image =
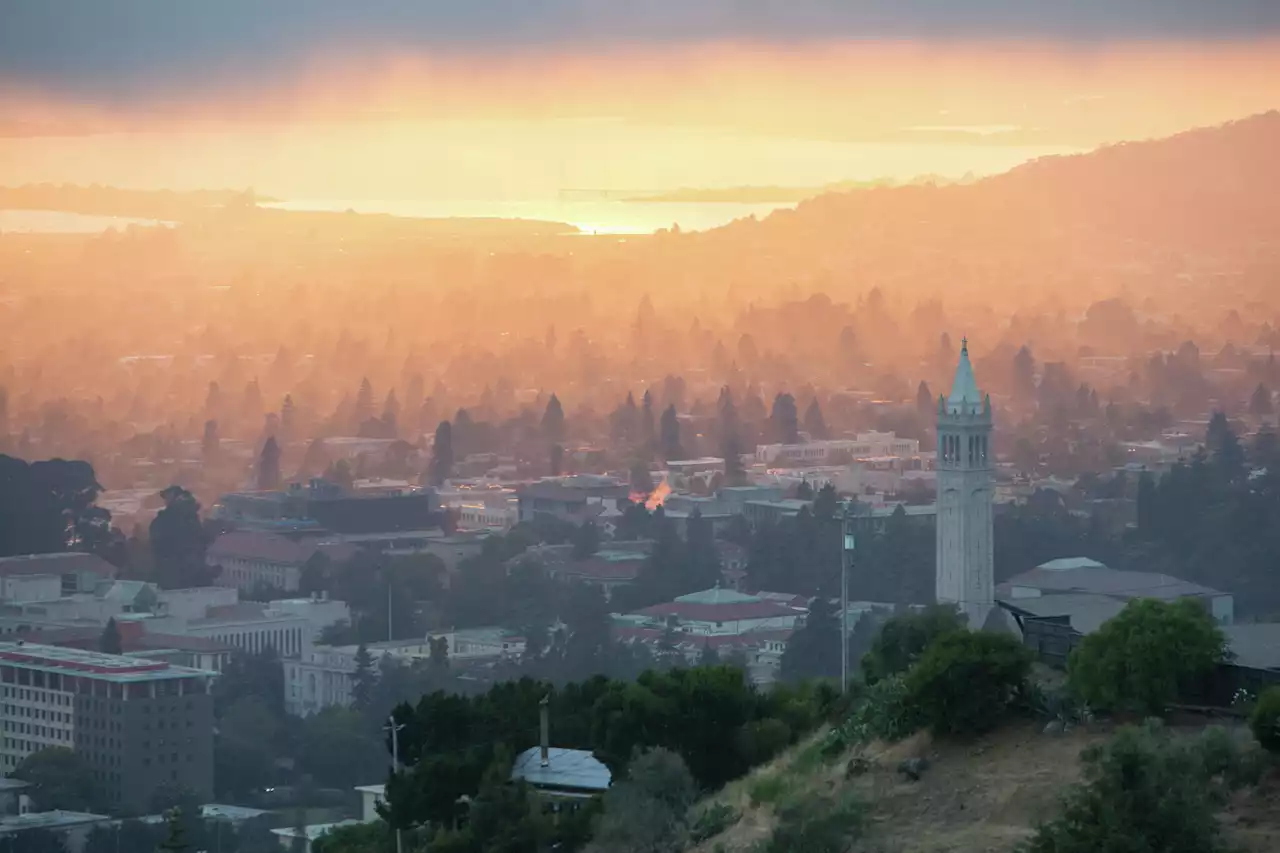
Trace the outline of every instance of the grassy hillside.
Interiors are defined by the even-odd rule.
[[[718,803],[730,806],[741,817],[724,831],[691,848],[698,853],[754,853],[767,842],[778,823],[778,813],[796,800],[823,803],[853,800],[859,812],[851,852],[855,853],[1004,853],[1031,837],[1037,825],[1057,815],[1061,796],[1081,778],[1080,753],[1090,745],[1105,743],[1112,734],[1112,726],[1078,727],[1065,734],[1044,734],[1041,723],[1021,720],[971,742],[935,742],[923,733],[893,745],[878,743],[824,761],[818,751],[822,734],[729,786],[700,807],[704,810]],[[1238,793],[1222,816],[1228,842],[1248,853],[1280,850],[1280,780],[1273,774],[1257,787]],[[928,757],[930,765],[919,781],[910,781],[897,769],[904,759]],[[1198,733],[1204,725],[1179,726],[1179,734]],[[859,757],[854,774],[849,774],[850,763]]]

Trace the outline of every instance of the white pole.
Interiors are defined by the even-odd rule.
[[[392,749],[392,769],[393,773],[398,773],[400,768],[398,757],[398,731],[403,728],[403,725],[399,725],[395,722],[394,715],[388,716],[388,728],[390,732]],[[396,845],[397,853],[403,853],[402,834],[401,830],[398,826],[395,831]]]
[[[850,507],[846,502],[842,519],[841,584],[841,608],[840,621],[841,651],[841,693],[846,694],[848,690],[849,661],[848,656],[848,574],[855,544]]]

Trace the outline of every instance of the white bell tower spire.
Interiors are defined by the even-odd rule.
[[[956,603],[968,617],[970,628],[981,629],[994,603],[991,431],[992,425],[990,398],[978,390],[965,338],[950,395],[939,399],[938,414],[936,580],[936,599],[943,603]]]

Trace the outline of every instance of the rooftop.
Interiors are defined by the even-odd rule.
[[[536,787],[563,788],[590,791],[606,791],[611,783],[611,774],[607,767],[586,750],[559,748],[551,747],[548,751],[548,766],[542,767],[540,747],[533,747],[518,755],[511,772],[511,780],[523,780]]]
[[[353,819],[349,819],[338,822],[311,824],[301,827],[301,832],[296,827],[286,827],[274,828],[269,831],[277,836],[291,839],[305,836],[307,842],[312,842],[334,830],[350,826],[362,825],[361,821]]]
[[[0,817],[0,834],[7,834],[36,829],[56,829],[112,821],[110,817],[103,815],[70,811],[55,810],[44,812],[38,812]]]
[[[115,567],[97,555],[78,552],[61,552],[59,553],[24,555],[5,557],[0,557],[0,575],[43,574],[66,574],[76,572],[87,572],[107,577],[113,577],[116,571]]]
[[[177,666],[167,663],[74,648],[33,644],[18,641],[0,643],[0,662],[25,668],[67,675],[77,675],[122,683],[130,683],[214,675],[207,671]]]
[[[676,618],[682,620],[709,622],[734,622],[744,620],[795,617],[801,615],[801,610],[775,601],[766,600],[729,589],[717,587],[713,589],[681,596],[671,602],[655,605],[638,611],[641,615],[658,619]]]
[[[1083,634],[1088,634],[1099,629],[1101,625],[1121,612],[1126,604],[1122,599],[1105,595],[1085,593],[1065,593],[1027,598],[1017,598],[1006,602],[1013,607],[1037,617],[1068,617],[1071,628]]]
[[[1046,593],[1091,593],[1124,599],[1135,598],[1155,598],[1168,601],[1193,596],[1208,597],[1222,595],[1220,591],[1160,573],[1112,569],[1088,560],[1089,565],[1081,567],[1050,568],[1041,566],[1013,577],[998,587],[1003,597],[1010,597],[1014,587],[1026,587]],[[1022,600],[1013,595],[1015,602]]]

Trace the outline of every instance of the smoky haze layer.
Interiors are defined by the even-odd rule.
[[[497,61],[521,53],[609,53],[620,49],[725,41],[800,44],[810,41],[935,40],[1031,40],[1091,43],[1132,40],[1248,40],[1280,33],[1280,6],[1267,0],[1167,0],[1079,0],[1070,4],[1045,0],[924,0],[853,2],[838,0],[706,0],[696,3],[662,0],[647,3],[495,0],[458,3],[379,0],[357,4],[334,0],[228,0],[218,3],[162,3],[151,0],[11,0],[5,5],[0,33],[0,79],[8,84],[88,97],[130,97],[229,82],[244,82],[288,73],[321,55],[331,58],[373,57],[390,53],[484,56]]]
[[[280,435],[285,472],[319,474],[324,439],[356,435],[402,442],[403,453],[422,452],[441,419],[483,423],[468,452],[512,445],[531,435],[553,392],[565,410],[567,453],[607,444],[612,414],[631,395],[682,417],[680,449],[692,456],[718,454],[716,438],[701,426],[727,386],[753,424],[777,393],[792,392],[802,413],[816,401],[833,435],[877,427],[928,440],[929,402],[947,385],[962,334],[968,336],[977,371],[1013,423],[1031,362],[1044,368],[1040,406],[1113,410],[1131,440],[1208,409],[1243,410],[1261,382],[1280,384],[1269,348],[1280,345],[1280,260],[1275,251],[1280,113],[1071,158],[1050,158],[968,186],[882,188],[821,196],[789,211],[707,232],[595,238],[536,223],[429,222],[341,213],[307,214],[257,208],[249,197],[169,199],[178,227],[88,236],[3,235],[0,239],[0,378],[4,442],[18,456],[90,459],[105,486],[182,482],[206,499],[242,484],[264,435]],[[210,431],[228,450],[206,469],[188,463]],[[547,450],[530,437],[526,473],[543,472]],[[103,205],[131,200],[98,190]]]

